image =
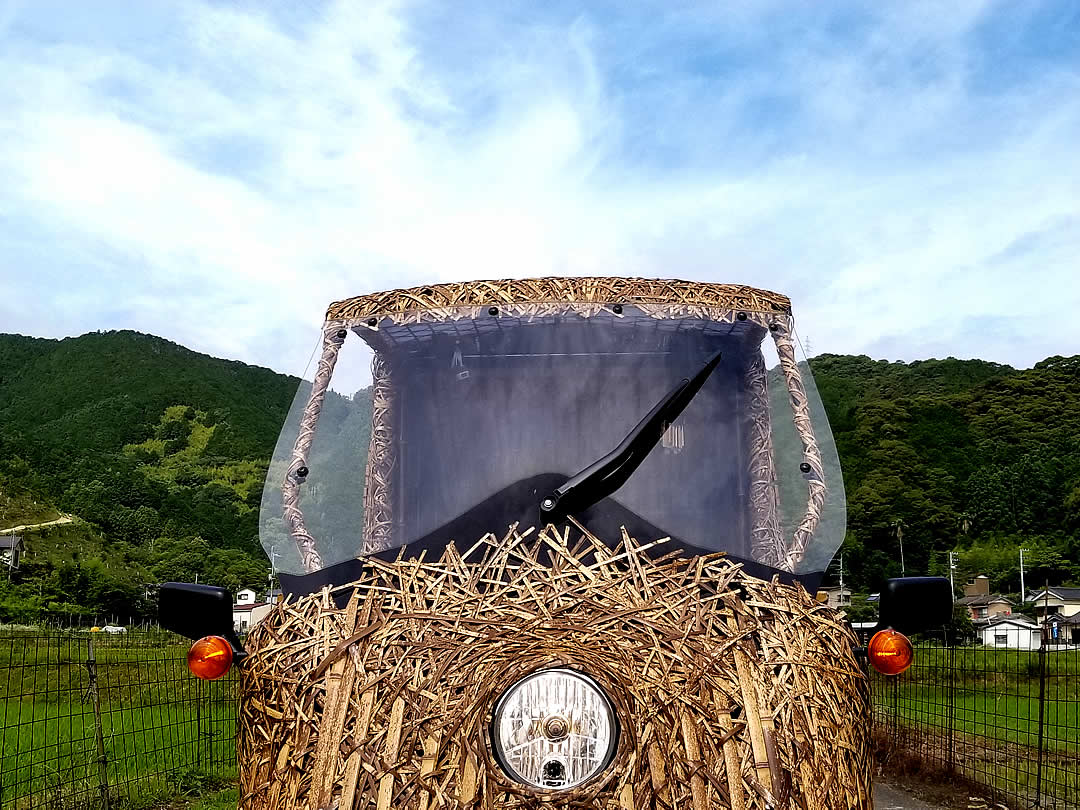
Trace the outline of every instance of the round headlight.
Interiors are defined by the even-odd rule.
[[[616,716],[611,702],[598,685],[585,675],[568,669],[549,669],[532,673],[509,688],[496,702],[493,714],[492,747],[499,764],[511,779],[533,787],[566,790],[582,784],[601,771],[612,761],[616,748],[618,732]]]

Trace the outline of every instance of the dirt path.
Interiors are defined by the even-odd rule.
[[[14,534],[22,531],[26,531],[56,525],[61,525],[73,523],[74,519],[70,516],[65,515],[50,521],[36,524],[28,524],[0,529],[0,534]]]
[[[942,806],[930,804],[901,789],[885,783],[875,780],[873,791],[874,795],[874,804],[875,810],[939,810]]]

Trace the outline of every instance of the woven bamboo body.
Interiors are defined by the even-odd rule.
[[[654,559],[646,547],[626,536],[609,547],[576,526],[484,537],[469,564],[452,544],[439,560],[371,562],[360,581],[281,604],[253,630],[244,667],[239,750],[242,810],[355,810],[560,807],[565,808],[870,808],[867,682],[853,654],[854,637],[831,610],[815,602],[802,587],[754,580],[722,556]],[[488,728],[492,704],[501,692],[530,671],[551,666],[573,667],[593,676],[615,703],[621,729],[615,762],[599,776],[581,787],[558,793],[529,790],[506,779],[491,755]]]

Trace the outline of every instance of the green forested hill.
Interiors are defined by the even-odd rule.
[[[876,362],[868,358],[824,355],[810,362],[830,419],[843,466],[849,506],[849,536],[844,548],[847,573],[856,586],[873,587],[883,576],[900,574],[898,533],[902,537],[908,574],[948,574],[945,551],[959,551],[958,578],[986,572],[997,590],[1010,594],[1019,591],[1018,547],[1029,548],[1027,583],[1078,581],[1080,577],[1080,357],[1052,357],[1024,371],[975,360],[932,360],[908,364]]]
[[[262,458],[276,439],[284,412],[294,395],[299,380],[264,369],[202,355],[160,338],[128,331],[88,334],[78,338],[55,341],[0,334],[0,410],[5,434],[21,433],[42,443],[80,455],[116,449],[123,444],[144,439],[148,428],[156,424],[167,406],[182,403],[197,405],[219,426],[208,452],[230,457]]]
[[[108,332],[56,341],[0,334],[0,529],[54,515],[49,506],[77,517],[76,524],[48,528],[27,535],[30,554],[11,581],[0,581],[0,620],[29,620],[44,614],[65,622],[75,617],[138,616],[149,609],[142,584],[170,579],[212,581],[233,586],[266,586],[268,567],[257,537],[257,514],[266,465],[300,380],[263,369],[199,354],[160,338],[132,332]],[[331,421],[353,403],[332,394],[326,404]]]
[[[256,539],[259,496],[269,456],[299,381],[268,370],[197,354],[166,340],[132,332],[109,332],[56,341],[0,334],[0,528],[55,516],[55,509],[76,516],[76,523],[44,530],[30,537],[31,554],[11,581],[0,579],[0,621],[137,616],[149,609],[142,583],[173,579],[211,581],[232,586],[265,584],[269,568]],[[987,572],[995,589],[1008,593],[1018,590],[1017,547],[1028,548],[1028,584],[1080,582],[1080,357],[1051,358],[1026,371],[976,360],[930,360],[905,364],[826,354],[810,361],[839,449],[849,501],[849,532],[844,551],[846,581],[873,590],[884,577],[900,574],[899,546],[902,535],[907,574],[946,573],[945,551],[958,551],[959,577]],[[351,400],[333,395],[327,399],[326,420],[344,425],[370,419],[370,402],[363,391]]]

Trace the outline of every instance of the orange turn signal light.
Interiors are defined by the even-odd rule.
[[[219,636],[206,636],[195,642],[191,647],[187,655],[187,665],[189,669],[196,677],[206,680],[215,680],[226,674],[233,662],[233,652],[231,644],[225,639]]]
[[[912,644],[906,636],[892,629],[878,631],[871,639],[867,651],[869,660],[873,667],[879,672],[886,675],[899,675],[908,669],[913,662],[914,652]]]

